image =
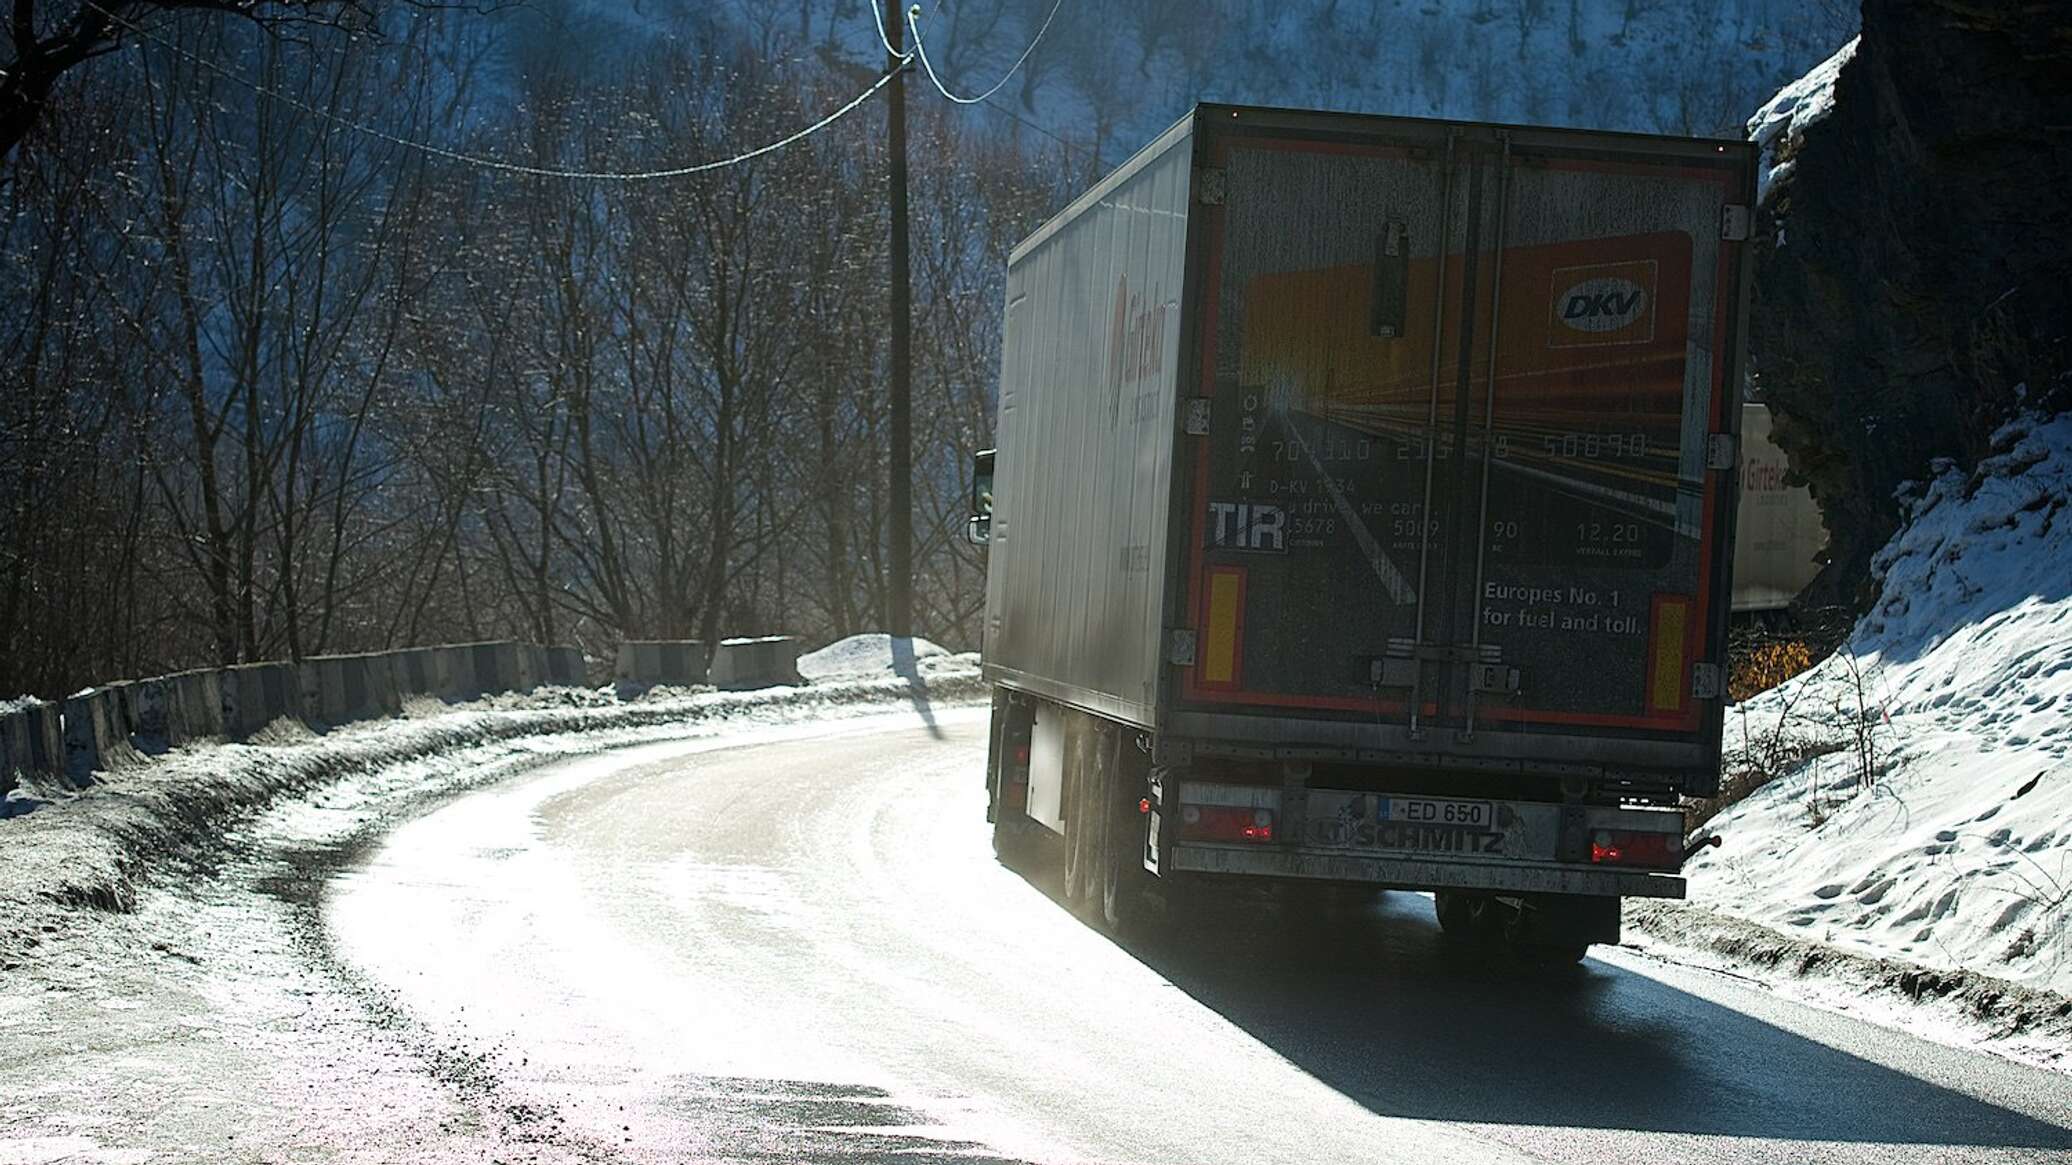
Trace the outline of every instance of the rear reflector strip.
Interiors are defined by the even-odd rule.
[[[1648,677],[1646,703],[1648,711],[1654,713],[1679,713],[1684,711],[1688,694],[1687,646],[1692,600],[1686,595],[1656,594],[1653,599],[1650,623]]]
[[[1241,648],[1242,613],[1246,574],[1242,567],[1214,567],[1206,572],[1208,585],[1206,631],[1199,682],[1205,686],[1235,687],[1238,683]]]

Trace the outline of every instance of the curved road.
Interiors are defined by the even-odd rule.
[[[1300,919],[1269,898],[1242,904],[1189,933],[1119,947],[992,860],[983,815],[984,713],[963,710],[741,742],[653,746],[566,762],[518,784],[460,799],[403,827],[333,887],[324,916],[335,958],[434,1038],[488,1049],[476,1087],[535,1142],[601,1160],[1227,1163],[1405,1161],[1936,1161],[2072,1159],[2072,1081],[1786,1002],[1734,980],[1613,951],[1560,982],[1497,969],[1471,974],[1441,958],[1426,900],[1403,894]]]

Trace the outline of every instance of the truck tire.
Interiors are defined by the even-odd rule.
[[[1095,832],[1101,823],[1098,815],[1090,812],[1088,786],[1094,783],[1088,779],[1087,765],[1068,765],[1064,793],[1064,894],[1068,906],[1083,911],[1091,900],[1097,904],[1099,891]]]
[[[1513,952],[1520,962],[1532,967],[1545,970],[1557,970],[1574,967],[1586,958],[1589,943],[1534,943],[1514,945]]]
[[[1457,945],[1491,945],[1500,935],[1500,924],[1495,902],[1484,897],[1456,892],[1436,891],[1433,896],[1435,913],[1443,937],[1447,942]]]
[[[1615,944],[1619,941],[1619,899],[1610,897],[1545,895],[1527,899],[1505,927],[1505,937],[1517,960],[1529,966],[1549,970],[1572,967],[1583,960],[1589,946],[1596,942]]]

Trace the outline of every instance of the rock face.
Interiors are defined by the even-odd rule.
[[[1812,606],[1861,601],[1870,556],[1898,526],[1897,485],[1929,476],[1932,460],[1946,456],[1967,467],[1986,452],[1987,437],[2019,404],[2072,408],[2072,106],[2072,5],[1994,0],[1865,0],[1861,42],[1836,79],[1832,111],[1777,148],[1780,162],[1757,219],[1755,304],[1749,344],[1757,385],[1776,418],[1774,436],[1819,501],[1830,529],[1830,563],[1805,597]]]

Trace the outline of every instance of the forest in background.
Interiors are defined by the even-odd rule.
[[[66,77],[34,129],[0,168],[0,693],[60,694],[93,681],[202,665],[502,636],[609,649],[616,640],[789,632],[817,641],[881,625],[886,591],[884,107],[874,100],[799,144],[726,169],[645,182],[522,175],[410,145],[559,169],[629,173],[733,156],[814,122],[872,84],[883,60],[860,4],[604,5],[536,1],[493,8],[406,6],[270,27],[237,16],[166,12]],[[1045,217],[1200,97],[1716,134],[1847,36],[1848,12],[1754,1],[1388,4],[1064,0],[1055,26],[992,103],[960,111],[912,77],[916,630],[957,648],[978,645],[984,562],[961,538],[969,451],[990,444],[1006,253]],[[1051,4],[1033,0],[937,4],[929,49],[945,78],[997,78],[1029,42]],[[1630,60],[1663,73],[1616,84]]]

